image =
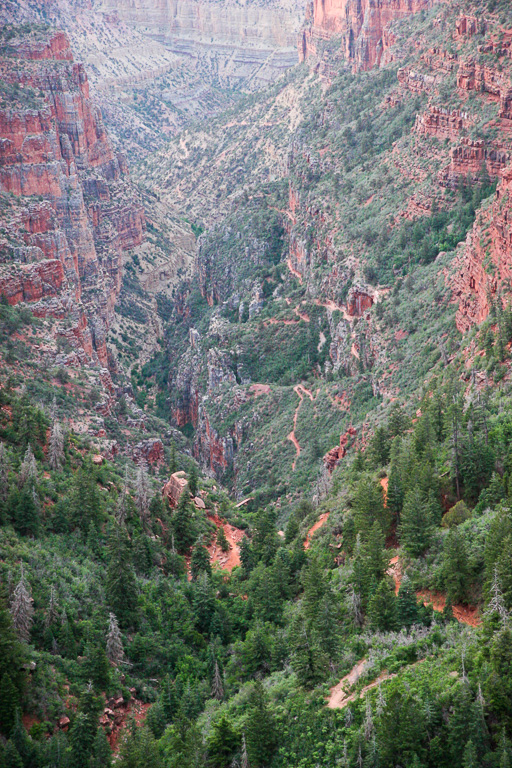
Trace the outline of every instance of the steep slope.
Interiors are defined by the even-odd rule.
[[[5,227],[2,239],[2,293],[12,305],[28,301],[35,315],[59,317],[65,323],[59,334],[69,341],[79,355],[94,356],[103,367],[107,366],[106,334],[113,317],[114,305],[121,287],[124,253],[142,242],[145,225],[144,212],[129,182],[125,159],[115,154],[105,131],[99,111],[90,100],[88,82],[83,65],[74,63],[69,44],[63,33],[36,32],[18,39],[15,34],[3,34],[1,63],[3,87],[1,116],[2,150],[0,177]]]
[[[509,163],[511,148],[505,114],[508,55],[501,55],[500,98],[468,87],[464,72],[495,40],[500,23],[490,17],[485,33],[455,17],[452,4],[431,7],[396,3],[385,23],[392,44],[377,69],[350,73],[344,54],[335,59],[326,85],[326,69],[320,69],[321,81],[307,62],[266,93],[240,103],[237,109],[212,122],[209,130],[191,129],[137,169],[135,177],[147,187],[155,188],[170,207],[184,210],[197,227],[205,228],[198,241],[194,278],[178,294],[168,331],[168,355],[178,366],[169,372],[170,417],[194,438],[196,456],[218,476],[229,480],[240,499],[259,488],[264,499],[271,493],[286,509],[299,489],[309,487],[314,473],[316,494],[330,483],[332,456],[346,453],[333,448],[350,427],[355,429],[349,443],[364,446],[377,413],[373,408],[413,391],[436,363],[443,366],[459,343],[453,321],[452,289],[461,290],[452,278],[453,250],[471,233],[477,208],[493,192]],[[296,399],[292,389],[302,383],[318,396],[298,412],[294,435],[302,451],[291,474],[296,448],[287,438],[293,428]],[[440,41],[454,39],[456,50],[448,52]],[[506,233],[505,214],[492,219]],[[210,349],[213,343],[222,350],[216,357]],[[279,363],[272,355],[279,348]]]

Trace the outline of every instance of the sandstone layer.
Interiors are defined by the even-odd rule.
[[[114,152],[103,123],[101,113],[90,97],[88,80],[83,65],[74,61],[68,41],[63,33],[34,31],[31,35],[12,39],[1,52],[0,66],[1,78],[16,96],[5,99],[0,110],[0,190],[3,194],[5,233],[0,240],[1,268],[0,291],[11,304],[27,301],[36,315],[57,317],[66,323],[57,331],[86,355],[107,366],[106,334],[113,315],[114,305],[121,286],[124,252],[142,242],[145,226],[144,213],[129,182],[125,159]]]
[[[428,8],[431,4],[431,0],[314,0],[311,24],[304,30],[299,42],[299,55],[303,60],[317,53],[319,43],[334,37],[340,38],[344,57],[351,62],[355,70],[367,70],[379,64],[395,41],[389,26],[394,22],[412,14]]]

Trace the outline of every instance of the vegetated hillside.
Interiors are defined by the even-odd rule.
[[[465,329],[488,314],[487,293],[501,290],[484,276],[485,246],[471,256],[489,218],[507,230],[508,197],[505,171],[510,161],[508,39],[499,33],[505,22],[495,13],[478,22],[476,6],[457,18],[458,4],[437,5],[391,24],[394,43],[383,67],[356,72],[344,65],[342,44],[335,36],[316,45],[315,56],[263,93],[251,96],[204,128],[190,129],[134,171],[139,184],[157,191],[163,202],[186,213],[199,236],[194,277],[178,291],[168,324],[169,396],[167,415],[193,439],[196,458],[231,486],[240,500],[249,495],[276,499],[284,512],[304,489],[316,495],[328,484],[334,447],[352,426],[362,446],[368,432],[394,399],[415,391],[426,375],[443,370],[461,344],[453,319],[458,299],[457,328]],[[507,276],[507,235],[494,258],[502,282]],[[152,366],[143,371],[143,390],[152,391]],[[295,389],[301,384],[311,393],[302,400]]]
[[[239,109],[186,133],[142,164],[136,173],[149,223],[143,243],[127,240],[116,275],[108,271],[120,216],[105,205],[121,184],[127,211],[138,195],[104,158],[110,145],[86,92],[84,71],[72,62],[63,38],[31,25],[11,32],[2,64],[2,173],[6,280],[0,305],[0,761],[7,766],[110,766],[194,766],[429,766],[507,766],[512,756],[510,657],[511,563],[510,255],[509,80],[512,18],[507,4],[491,1],[462,8],[457,4],[386,3],[381,8],[419,12],[402,18],[346,15],[368,44],[344,48],[346,28],[323,27],[316,8],[307,40],[306,62],[269,89],[240,101]],[[41,278],[17,291],[14,276],[32,271],[55,243],[78,256],[67,264],[66,280],[100,297],[117,275],[103,343],[79,346],[62,285]],[[93,115],[95,130],[81,132],[80,113]],[[195,238],[197,242],[192,274],[186,275]],[[34,225],[42,207],[55,213]],[[341,0],[334,12],[355,7]]]

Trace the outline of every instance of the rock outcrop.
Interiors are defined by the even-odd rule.
[[[26,301],[37,316],[49,315],[67,320],[67,328],[61,330],[72,344],[80,347],[87,357],[96,356],[103,367],[107,366],[106,335],[121,285],[123,253],[142,241],[145,226],[143,209],[136,201],[128,179],[126,161],[115,154],[103,124],[101,113],[90,98],[87,77],[82,64],[74,62],[66,36],[61,32],[37,32],[27,36],[14,37],[0,53],[1,80],[16,95],[6,100],[0,112],[0,192],[11,193],[4,208],[5,235],[0,236],[0,291],[12,305]]]
[[[351,62],[355,70],[367,70],[379,65],[388,50],[395,42],[389,26],[395,21],[430,7],[432,0],[314,0],[311,24],[303,32],[299,41],[299,55],[302,60],[317,54],[318,42],[335,37],[340,37],[345,58]]]
[[[509,153],[504,150],[499,150],[492,147],[487,147],[484,140],[472,140],[463,137],[461,144],[450,149],[450,165],[439,173],[439,180],[441,185],[455,189],[461,178],[465,180],[469,178],[472,183],[477,183],[481,176],[485,169],[491,179],[496,179],[507,166],[509,159]]]
[[[187,488],[187,479],[185,471],[179,471],[172,474],[169,480],[162,489],[162,494],[172,508],[176,508],[180,497]]]
[[[135,463],[138,464],[144,463],[146,464],[159,466],[163,464],[165,459],[163,445],[161,440],[157,438],[154,438],[142,441],[135,445],[132,451],[132,457]]]
[[[330,450],[323,458],[324,465],[330,474],[331,474],[341,459],[346,455],[349,445],[357,435],[356,429],[350,426],[345,433],[341,435],[339,445]]]
[[[460,110],[448,110],[440,108],[436,106],[431,106],[428,110],[421,115],[417,115],[414,129],[416,133],[423,135],[434,136],[442,140],[447,138],[451,140],[457,140],[467,128],[470,123],[469,114]]]
[[[512,84],[510,80],[507,76],[493,68],[470,59],[471,60],[461,62],[457,75],[457,87],[464,91],[475,91],[486,94],[488,98],[499,102],[499,117],[508,120],[512,120]]]

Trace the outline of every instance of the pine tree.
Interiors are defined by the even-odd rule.
[[[16,714],[20,706],[19,693],[12,681],[8,673],[5,671],[0,681],[0,733],[7,737],[9,736],[15,724],[16,718]]]
[[[136,479],[136,502],[137,510],[144,526],[145,530],[149,530],[149,502],[150,490],[146,464],[142,461],[138,469]]]
[[[136,618],[137,606],[137,591],[135,575],[133,569],[128,536],[123,528],[117,525],[110,536],[109,547],[109,559],[106,577],[106,591],[108,604],[122,626],[132,626]]]
[[[52,425],[50,437],[48,458],[50,466],[54,471],[60,470],[64,460],[64,438],[61,427],[58,421],[55,420]]]
[[[401,542],[403,547],[408,554],[413,557],[420,557],[428,548],[430,544],[432,533],[432,524],[428,510],[427,510],[419,487],[416,487],[407,494],[404,504],[401,517],[399,529]]]
[[[370,622],[373,628],[379,631],[388,632],[396,629],[397,620],[396,599],[394,591],[394,585],[391,579],[383,578],[379,584],[376,591],[370,600],[368,611]]]
[[[57,621],[58,617],[58,604],[55,592],[54,586],[52,584],[50,591],[50,597],[46,614],[45,619],[45,627],[47,628],[53,625]]]
[[[212,731],[207,743],[208,755],[208,764],[214,768],[225,768],[230,765],[234,754],[239,746],[239,738],[231,723],[224,713],[213,725]]]
[[[124,653],[121,635],[115,613],[109,612],[109,628],[107,636],[106,647],[107,656],[111,664],[117,666],[122,663],[124,657]]]
[[[246,737],[244,732],[242,739],[242,745],[241,764],[241,768],[250,768],[249,763],[247,751]]]
[[[115,514],[116,519],[119,525],[123,525],[125,523],[128,509],[128,470],[126,466],[123,485],[117,501],[116,509]]]
[[[10,465],[4,443],[0,443],[0,502],[3,506],[7,500],[9,488],[9,475]]]
[[[37,479],[37,465],[30,443],[26,450],[18,478],[20,487],[24,486],[29,482],[35,482]]]
[[[198,476],[197,469],[195,464],[193,464],[189,475],[188,482],[188,488],[190,493],[194,498],[197,494],[198,486]]]
[[[89,716],[79,711],[77,715],[70,733],[71,751],[71,764],[72,768],[89,768],[89,763],[92,751],[95,735],[92,731]]]
[[[205,573],[210,577],[212,572],[209,553],[206,547],[202,543],[200,540],[193,549],[190,565],[192,578],[195,582],[201,574]]]
[[[277,738],[274,720],[267,703],[264,689],[261,682],[257,681],[254,686],[249,701],[249,710],[246,727],[246,737],[247,755],[251,768],[263,768],[269,764],[277,746]]]
[[[31,766],[36,760],[35,748],[33,742],[29,737],[22,721],[20,711],[17,711],[15,718],[15,724],[11,734],[10,738],[22,760],[24,766]]]
[[[249,575],[253,568],[255,564],[255,560],[252,549],[251,543],[248,537],[245,534],[240,544],[240,560],[243,568],[246,574]]]
[[[221,524],[217,531],[216,543],[220,548],[222,552],[226,553],[230,551],[231,547],[227,539],[223,526]]]
[[[408,577],[404,576],[400,585],[397,601],[397,618],[399,626],[408,629],[413,625],[419,621],[419,617],[417,599]]]
[[[369,478],[363,478],[358,484],[354,501],[356,529],[364,535],[370,530],[374,522],[378,522],[383,532],[387,531],[389,520],[389,514],[384,507],[383,500],[383,492],[381,486],[373,480]]]
[[[217,660],[215,660],[214,673],[212,683],[212,697],[218,699],[220,702],[224,697],[224,689],[220,672],[219,666]]]
[[[98,527],[100,523],[101,507],[101,500],[98,490],[96,480],[96,474],[91,464],[89,464],[75,472],[69,500],[69,514],[71,522],[78,528],[84,532],[87,532],[92,521]]]
[[[444,543],[443,558],[443,564],[442,569],[448,597],[453,604],[465,600],[469,583],[470,574],[468,557],[463,535],[457,527],[449,530]]]
[[[16,748],[13,742],[9,740],[6,745],[3,768],[24,768],[23,761]]]
[[[107,737],[103,728],[98,728],[93,744],[92,751],[92,760],[89,768],[109,768],[112,764],[112,752]]]
[[[40,528],[40,514],[39,501],[32,483],[27,482],[22,488],[18,495],[14,518],[14,526],[18,533],[23,536],[37,536]]]
[[[15,630],[10,612],[4,606],[3,602],[0,599],[0,680],[7,673],[17,692],[18,699],[23,689],[25,678],[25,674],[22,667],[25,660],[25,650],[18,638]]]
[[[193,544],[196,537],[196,528],[190,504],[188,492],[185,490],[180,496],[177,507],[172,519],[172,526],[175,538],[176,546],[180,554],[187,554]]]
[[[375,521],[369,531],[363,546],[363,555],[367,577],[372,578],[377,582],[381,580],[386,572],[389,561],[389,557],[385,549],[385,539],[379,522]]]
[[[26,584],[22,567],[20,580],[15,588],[10,608],[13,624],[19,638],[27,644],[30,640],[30,635],[33,617],[33,609],[32,600]]]

